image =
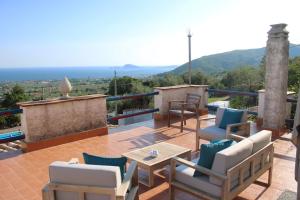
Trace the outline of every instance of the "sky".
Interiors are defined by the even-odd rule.
[[[0,67],[33,67],[66,66],[120,66],[126,64],[131,64],[149,66],[180,65],[188,61],[188,47],[187,34],[189,29],[192,34],[192,59],[206,55],[240,49],[258,48],[266,46],[267,34],[271,24],[282,23],[288,24],[287,29],[290,33],[289,38],[290,42],[300,45],[300,26],[299,22],[300,16],[299,12],[300,0],[165,0],[39,0],[0,0]]]

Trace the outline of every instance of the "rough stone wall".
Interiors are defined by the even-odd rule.
[[[269,34],[267,43],[266,54],[266,63],[265,86],[264,113],[263,114],[263,127],[270,129],[279,129],[283,127],[285,122],[286,110],[286,106],[287,91],[288,69],[289,45],[288,36],[288,32],[285,30],[286,24],[276,24],[271,26],[271,30],[267,33]]]
[[[76,97],[68,100],[57,100],[49,101],[45,103],[39,104],[31,103],[33,104],[28,103],[20,107],[23,109],[23,113],[21,117],[22,130],[26,133],[26,142],[35,142],[46,139],[53,138],[58,136],[71,134],[102,127],[106,127],[106,117],[107,113],[106,108],[106,99],[102,96],[98,98],[92,98],[76,99]]]

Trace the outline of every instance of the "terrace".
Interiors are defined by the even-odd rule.
[[[195,142],[195,119],[191,119],[187,121],[187,125],[182,133],[180,133],[180,122],[174,123],[169,129],[165,121],[155,121],[153,120],[134,124],[121,128],[112,130],[106,135],[93,137],[64,144],[17,155],[0,161],[0,199],[21,200],[40,200],[42,195],[41,191],[44,185],[49,181],[48,172],[48,167],[51,162],[59,160],[63,161],[67,161],[73,158],[79,158],[80,162],[83,163],[82,152],[87,152],[97,155],[120,155],[125,152],[129,151],[156,143],[164,141],[186,147],[194,150]],[[266,187],[267,173],[262,176],[261,181],[253,184],[240,194],[237,199],[269,199],[267,200],[277,199],[284,190],[296,191],[297,184],[294,178],[294,169],[296,149],[291,142],[287,139],[287,135],[284,135],[274,140],[275,150],[273,181],[271,187]],[[168,199],[168,169],[159,172],[155,179],[155,185],[152,189],[140,184],[139,195],[140,199],[149,199],[153,200]],[[176,199],[192,199],[196,198],[185,193],[176,191]],[[254,123],[251,130],[255,132],[255,125]],[[197,153],[193,151],[193,157],[197,157]],[[203,126],[209,125],[209,122]]]
[[[157,143],[164,142],[175,144],[192,150],[192,158],[196,158],[200,155],[196,148],[195,131],[197,122],[195,118],[188,119],[181,133],[180,128],[180,122],[173,123],[168,127],[166,119],[168,111],[168,102],[172,100],[183,100],[188,93],[193,93],[201,96],[198,111],[202,118],[209,116],[208,109],[214,109],[214,106],[208,106],[208,98],[209,92],[227,92],[223,90],[210,90],[207,85],[186,85],[156,88],[154,92],[147,94],[133,95],[125,97],[108,97],[99,94],[76,97],[67,97],[68,89],[67,84],[62,91],[66,98],[20,103],[20,109],[2,113],[3,115],[14,114],[21,112],[21,129],[25,134],[26,152],[16,151],[11,151],[0,154],[0,199],[22,200],[26,199],[31,200],[42,199],[42,189],[49,180],[49,165],[54,161],[68,161],[73,158],[78,158],[80,163],[83,163],[82,153],[86,152],[94,155],[117,156],[127,152]],[[286,66],[282,66],[283,59],[288,60],[286,51],[269,51],[269,59],[274,58],[271,62],[267,60],[266,90],[262,90],[255,93],[228,91],[226,95],[242,95],[258,98],[257,105],[248,110],[248,114],[257,115],[256,122],[251,123],[250,131],[252,135],[263,129],[271,130],[275,149],[273,164],[273,178],[271,186],[266,185],[268,179],[268,172],[264,173],[258,180],[240,193],[236,199],[277,199],[286,191],[296,192],[297,186],[294,175],[296,156],[296,148],[291,141],[287,130],[283,129],[285,120],[291,113],[291,102],[286,100],[291,93],[287,92],[287,87],[279,91],[277,86],[281,86],[287,81],[287,77],[276,77],[280,70],[286,70]],[[131,98],[138,98],[149,95],[154,97],[154,108],[138,113],[107,118],[107,101],[119,100]],[[163,170],[156,171],[153,188],[139,184],[139,199],[168,199],[170,169],[168,166]],[[108,129],[107,121],[131,117],[138,114],[151,113],[155,111],[153,120]],[[284,25],[275,25],[268,34],[276,34],[275,41],[271,41],[277,44],[278,35],[286,39]],[[196,199],[195,197],[176,189],[175,199]],[[215,122],[210,120],[200,124],[203,129]],[[273,48],[284,48],[287,43],[283,40],[278,40],[283,43]],[[3,146],[9,149],[15,149],[8,146]],[[202,139],[201,143],[209,142]],[[271,55],[276,53],[285,55]],[[141,176],[146,176],[142,171]],[[277,66],[277,70],[271,69]],[[268,63],[272,63],[271,68]],[[244,181],[240,178],[240,182]]]

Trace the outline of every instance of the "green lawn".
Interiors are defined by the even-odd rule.
[[[223,101],[228,99],[230,97],[227,96],[223,96],[225,97],[212,97],[208,98],[208,103],[211,103],[217,101]]]

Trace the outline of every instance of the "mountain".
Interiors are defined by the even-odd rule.
[[[237,50],[205,56],[192,60],[192,70],[196,70],[201,71],[206,74],[211,74],[220,72],[224,71],[228,71],[241,66],[251,66],[258,67],[265,53],[265,48],[257,48],[255,49]],[[296,56],[300,56],[300,45],[290,44],[290,49],[289,53],[291,58]],[[188,63],[186,63],[169,72],[175,74],[181,74],[187,72],[188,68]]]

